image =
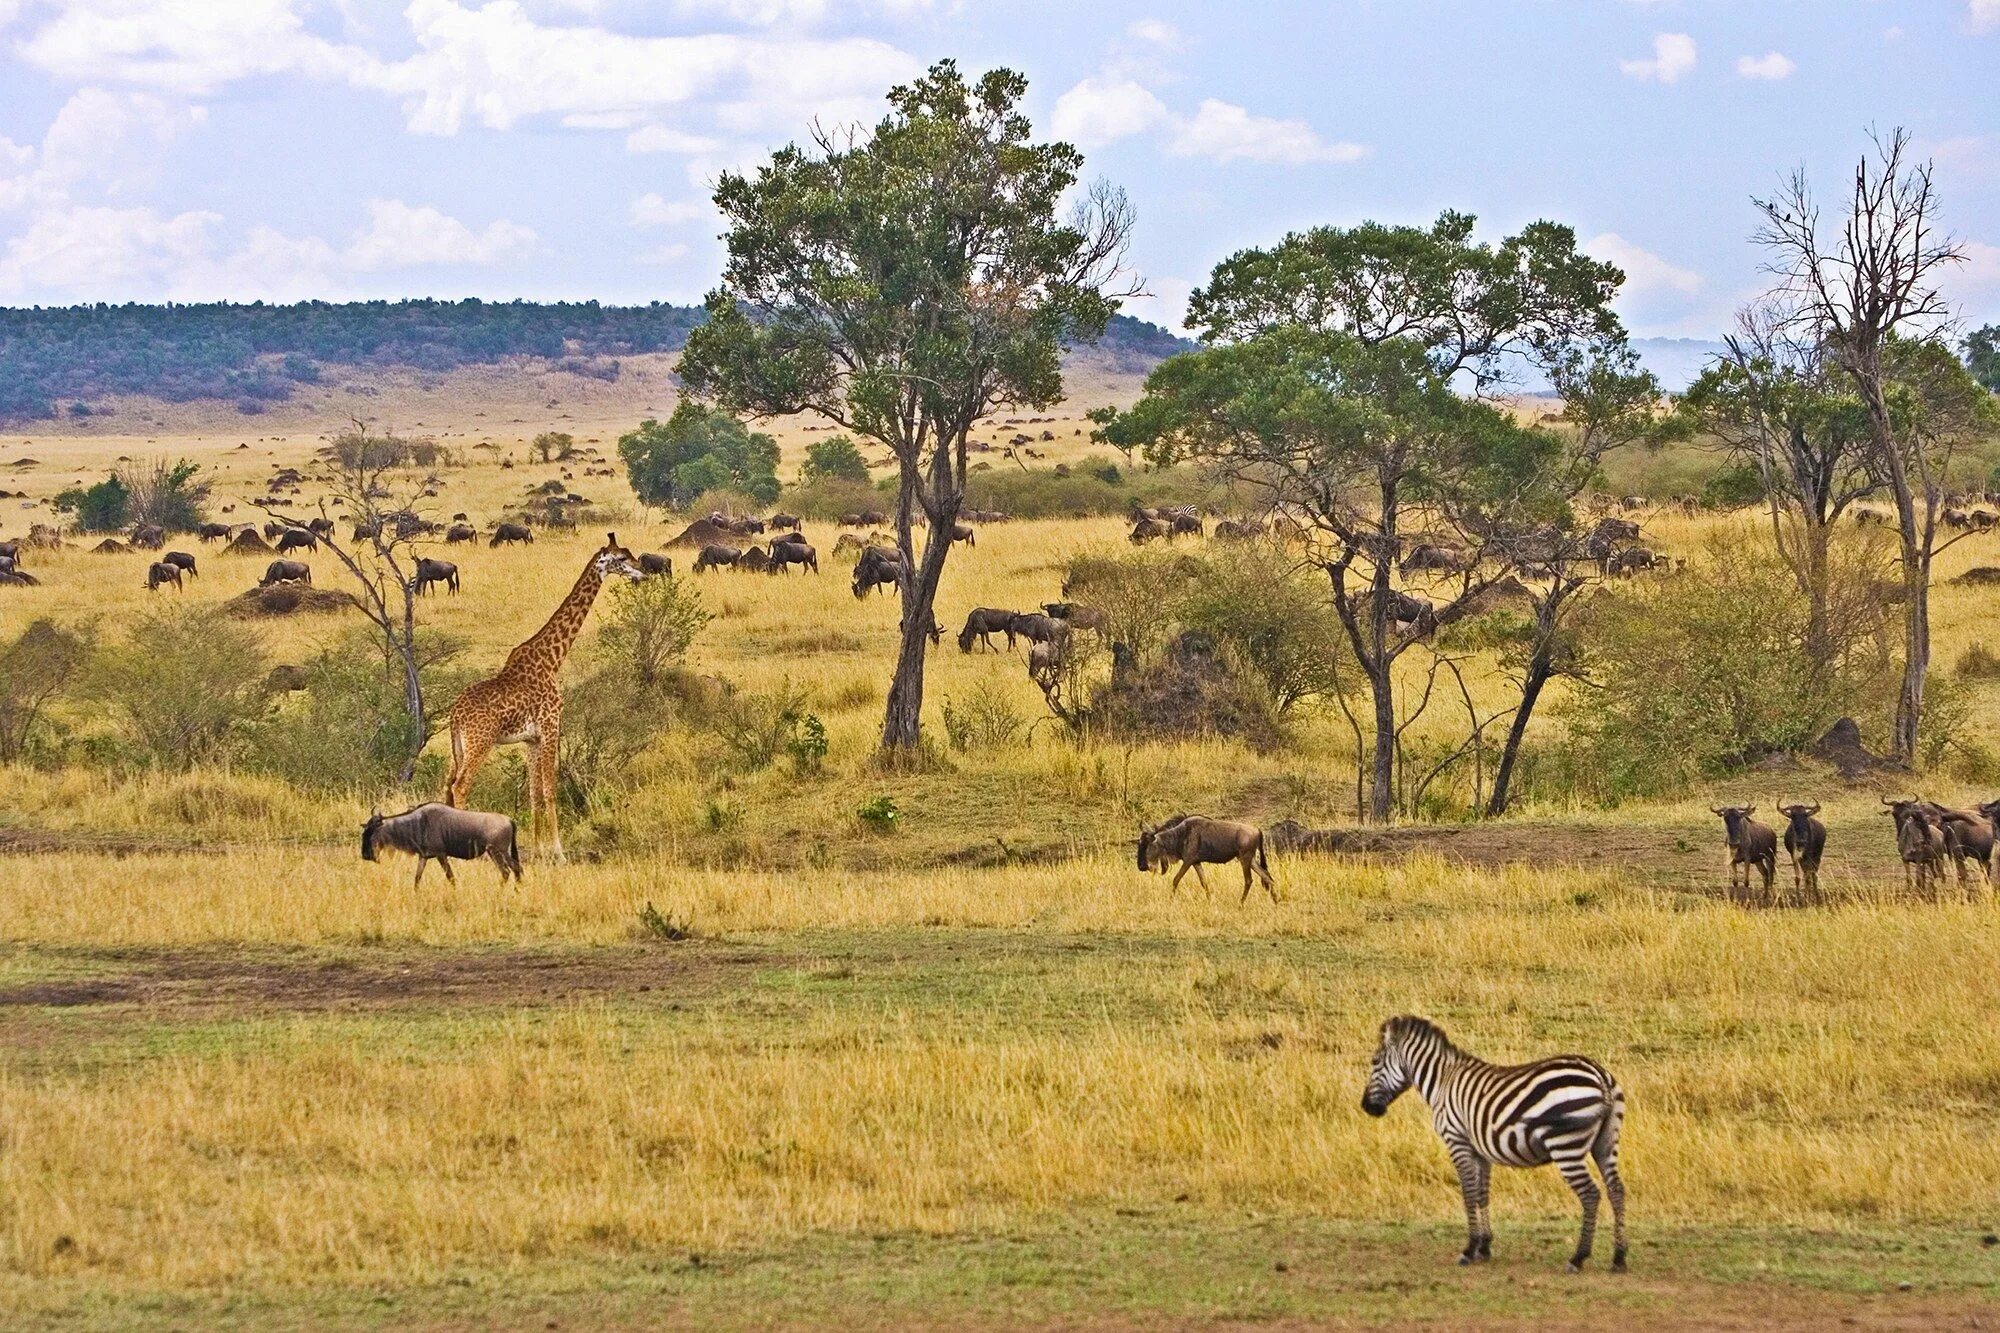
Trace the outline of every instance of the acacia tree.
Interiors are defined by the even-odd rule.
[[[816,131],[811,148],[785,147],[753,175],[724,174],[713,198],[729,224],[723,284],[707,299],[707,322],[692,334],[679,369],[689,391],[754,417],[814,411],[890,449],[898,465],[896,533],[901,556],[902,640],[881,736],[884,758],[908,757],[919,744],[927,632],[950,541],[965,490],[968,433],[978,419],[1003,403],[1039,409],[1061,398],[1060,352],[1067,341],[1095,341],[1116,309],[1119,279],[1133,216],[1122,194],[1099,185],[1064,219],[1058,205],[1077,179],[1082,157],[1066,143],[1032,143],[1030,123],[1017,109],[1027,87],[1024,77],[1003,68],[970,83],[949,60],[889,94],[891,112],[869,133]],[[932,534],[919,557],[912,531],[921,520]]]
[[[1430,229],[1374,224],[1297,233],[1270,250],[1245,251],[1223,262],[1189,304],[1206,348],[1168,360],[1154,372],[1141,402],[1103,425],[1112,443],[1142,443],[1156,464],[1186,455],[1206,459],[1252,485],[1262,485],[1299,526],[1313,564],[1322,570],[1374,706],[1367,813],[1386,820],[1393,806],[1399,734],[1395,687],[1397,660],[1439,627],[1470,612],[1501,570],[1478,557],[1528,516],[1552,517],[1547,493],[1561,445],[1549,432],[1526,428],[1479,396],[1504,384],[1512,355],[1548,361],[1580,340],[1617,343],[1623,332],[1608,306],[1623,274],[1578,252],[1571,229],[1540,221],[1495,246],[1472,241],[1473,217],[1447,212]],[[1421,607],[1395,585],[1408,538],[1424,530],[1448,535],[1471,555],[1456,593],[1441,607]]]
[[[1896,505],[1904,598],[1904,662],[1892,740],[1893,754],[1906,764],[1915,761],[1930,653],[1929,586],[1932,526],[1924,516],[1935,509],[1937,476],[1923,449],[1899,430],[1892,392],[1891,351],[1898,339],[1937,343],[1950,309],[1937,285],[1941,272],[1964,258],[1962,246],[1939,231],[1931,164],[1911,158],[1908,131],[1898,128],[1859,161],[1850,195],[1832,235],[1823,234],[1819,207],[1803,170],[1794,173],[1772,197],[1754,201],[1763,220],[1755,239],[1770,253],[1769,269],[1780,278],[1778,297],[1793,311],[1800,341],[1822,348],[1829,362],[1851,383],[1863,407],[1872,465]]]

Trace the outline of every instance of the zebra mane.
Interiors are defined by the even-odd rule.
[[[1448,1052],[1456,1053],[1458,1049],[1440,1026],[1425,1018],[1413,1015],[1400,1015],[1387,1021],[1384,1026],[1384,1036],[1392,1034],[1406,1044],[1414,1040],[1420,1042],[1433,1043]]]

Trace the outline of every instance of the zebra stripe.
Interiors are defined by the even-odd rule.
[[[1403,1091],[1415,1086],[1431,1110],[1434,1128],[1445,1144],[1459,1175],[1468,1221],[1468,1242],[1459,1262],[1472,1263],[1490,1259],[1492,1234],[1488,1209],[1491,1165],[1528,1168],[1552,1163],[1578,1197],[1582,1208],[1581,1233],[1569,1267],[1576,1272],[1591,1254],[1600,1192],[1587,1163],[1595,1159],[1614,1213],[1614,1271],[1625,1270],[1627,1250],[1623,1186],[1616,1161],[1625,1097],[1612,1076],[1593,1060],[1569,1054],[1517,1066],[1492,1065],[1456,1048],[1441,1029],[1425,1019],[1405,1015],[1384,1022],[1362,1101],[1364,1111],[1380,1117]]]

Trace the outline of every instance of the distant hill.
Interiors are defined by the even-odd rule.
[[[619,378],[619,358],[678,351],[704,315],[696,306],[412,300],[402,302],[81,306],[60,308],[0,308],[0,424],[66,417],[87,420],[101,399],[134,396],[180,403],[217,399],[251,415],[291,398],[301,385],[317,384],[330,366],[441,373],[523,357],[541,358],[552,368],[606,381]],[[1119,315],[1098,347],[1076,353],[1090,367],[1110,375],[1139,374],[1190,344],[1153,324]]]

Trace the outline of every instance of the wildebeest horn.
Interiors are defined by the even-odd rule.
[[[1724,809],[1720,807],[1710,807],[1711,813],[1720,816],[1724,813]]]
[[[1815,815],[1820,812],[1821,807],[1819,803],[1813,802],[1807,812],[1810,815]]]

